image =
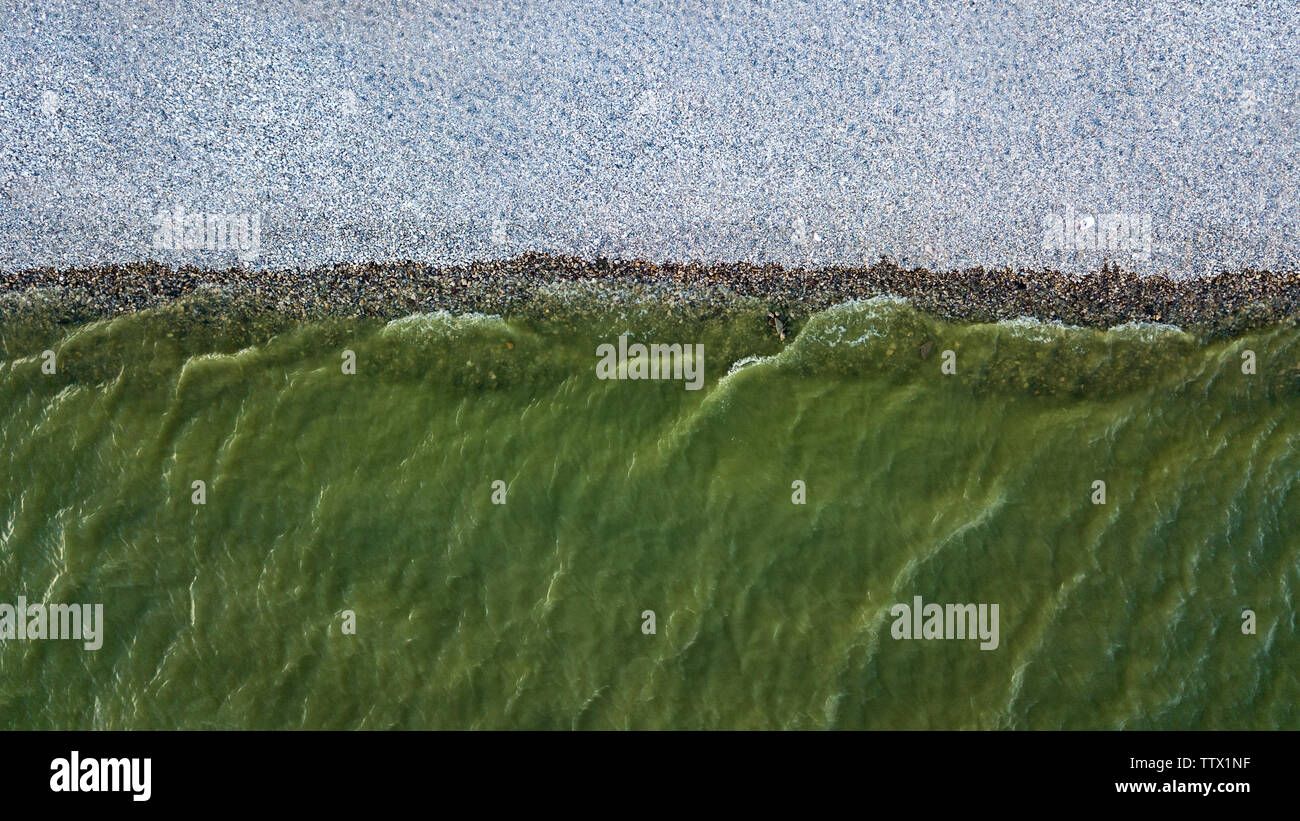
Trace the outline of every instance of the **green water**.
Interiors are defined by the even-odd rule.
[[[10,640],[0,643],[0,728],[1300,728],[1297,634],[1300,330],[1287,327],[1206,343],[1173,328],[1129,327],[1103,332],[1029,323],[947,325],[890,299],[847,305],[814,316],[782,347],[757,311],[680,316],[651,300],[603,308],[572,299],[531,320],[437,314],[391,321],[302,323],[180,306],[67,329],[38,323],[0,325],[0,602],[104,603],[104,646],[91,652],[76,641]],[[687,392],[680,381],[597,381],[595,347],[626,331],[636,339],[704,344],[705,389]],[[1000,646],[985,652],[972,640],[894,640],[889,606],[919,595],[927,602],[999,604]],[[1243,636],[1241,612],[1256,612],[1257,633]],[[41,373],[43,349],[56,351],[57,372]],[[342,374],[343,350],[356,352],[357,374]],[[192,481],[206,481],[206,504],[192,504]],[[1245,349],[1256,352],[1257,374],[1240,372]],[[356,613],[356,635],[341,632],[344,610]],[[656,633],[643,634],[642,611],[655,610]],[[956,374],[942,374],[943,350],[955,352]],[[493,481],[506,482],[506,504],[493,504]],[[806,505],[792,503],[794,481],[806,483]],[[1106,504],[1093,504],[1095,480],[1106,482]]]

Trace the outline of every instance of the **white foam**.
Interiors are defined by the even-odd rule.
[[[745,357],[732,363],[726,374],[723,378],[728,377],[751,365],[763,362],[775,360],[775,356],[762,356],[755,355]]]

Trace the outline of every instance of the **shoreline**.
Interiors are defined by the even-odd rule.
[[[390,319],[419,312],[445,311],[510,315],[526,313],[547,287],[568,284],[639,288],[664,299],[670,311],[675,305],[729,312],[740,300],[758,301],[788,317],[795,333],[806,316],[847,301],[890,295],[905,298],[923,312],[954,322],[993,322],[1028,317],[1046,322],[1103,329],[1134,323],[1157,323],[1211,336],[1231,336],[1300,318],[1300,273],[1246,270],[1177,281],[1160,275],[1145,277],[1110,266],[1081,277],[1058,272],[979,268],[945,272],[901,268],[887,259],[862,267],[836,266],[808,269],[741,263],[656,264],[640,260],[582,259],[531,252],[509,259],[448,267],[415,262],[338,264],[307,270],[208,269],[151,262],[60,269],[42,268],[0,273],[0,320],[28,307],[12,299],[39,295],[42,303],[63,312],[62,322],[91,321],[161,306],[210,289],[298,319],[337,317]]]

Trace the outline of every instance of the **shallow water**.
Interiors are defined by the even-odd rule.
[[[0,643],[0,728],[1300,728],[1296,615],[1300,330],[1284,327],[1206,344],[1174,328],[1136,325],[1104,332],[1021,321],[989,325],[947,325],[890,298],[844,305],[813,316],[783,348],[756,311],[683,319],[652,300],[610,307],[559,299],[542,320],[421,314],[390,322],[292,322],[180,305],[69,329],[11,321],[1,327],[0,602],[103,602],[106,626],[99,651],[73,641],[11,639]],[[704,344],[705,388],[688,392],[679,381],[598,381],[595,348],[624,332],[636,340]],[[934,603],[998,603],[1001,641],[994,651],[969,640],[894,640],[890,606],[917,596]],[[1257,634],[1243,636],[1241,612],[1257,613]],[[56,351],[57,373],[41,373],[43,349]],[[356,352],[356,375],[342,374],[342,351]],[[206,504],[192,504],[192,481],[206,482]],[[356,635],[342,634],[343,611],[356,612]],[[655,611],[657,633],[643,634],[642,611]],[[1256,353],[1257,373],[1241,373],[1244,350]],[[493,504],[493,481],[506,482],[506,504]],[[806,504],[792,504],[794,481],[806,483]],[[1095,480],[1106,482],[1106,503],[1093,504]],[[950,349],[957,373],[940,371]]]

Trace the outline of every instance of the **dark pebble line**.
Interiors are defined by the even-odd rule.
[[[541,286],[566,282],[633,284],[677,292],[707,293],[720,310],[739,296],[761,299],[796,319],[843,301],[890,294],[908,298],[917,308],[947,319],[984,322],[1027,316],[1074,325],[1104,328],[1131,322],[1158,322],[1223,336],[1282,322],[1294,322],[1300,314],[1300,273],[1251,270],[1224,272],[1214,277],[1174,280],[1161,276],[1144,277],[1109,266],[1082,278],[1051,271],[969,269],[942,272],[901,268],[886,259],[868,267],[833,266],[811,270],[747,264],[656,264],[639,260],[582,259],[529,252],[513,259],[442,267],[416,262],[338,264],[307,270],[206,269],[150,262],[65,269],[42,268],[0,273],[0,294],[22,294],[39,288],[75,309],[76,319],[102,318],[165,304],[203,287],[213,287],[296,317],[344,316],[390,318],[425,310],[475,311],[506,314],[525,308]]]

